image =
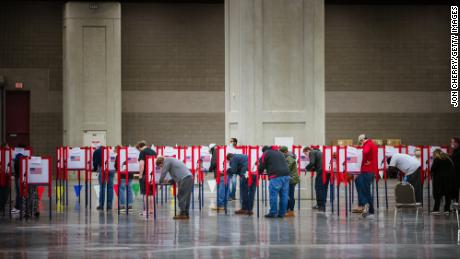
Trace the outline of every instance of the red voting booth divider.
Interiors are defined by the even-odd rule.
[[[38,187],[46,186],[48,188],[49,208],[49,217],[51,221],[52,215],[52,172],[51,168],[52,164],[52,158],[49,156],[39,157],[43,161],[40,167],[33,168],[35,173],[43,174],[47,175],[47,181],[33,181],[33,182],[29,180],[29,174],[31,174],[32,169],[29,165],[30,157],[23,157],[20,159],[19,188],[20,197],[26,200],[25,205],[27,214],[28,205],[27,199],[29,199],[29,186],[33,186],[37,187],[37,198],[38,200],[41,196],[38,192],[39,192]],[[45,163],[47,172],[43,172],[43,163]],[[21,207],[20,217],[22,218],[24,212]]]
[[[85,207],[91,207],[91,189],[92,179],[91,175],[92,169],[92,155],[95,149],[91,147],[72,147],[64,146],[56,148],[56,176],[55,180],[56,204],[60,203],[62,205],[68,206],[68,200],[69,196],[68,192],[69,172],[77,172],[78,186],[78,191],[81,192],[80,186],[81,182],[81,171],[84,171],[85,193]],[[69,166],[69,164],[75,162],[80,163],[80,166]],[[80,151],[78,154],[72,154],[72,149]],[[78,195],[78,202],[79,204],[81,195]]]

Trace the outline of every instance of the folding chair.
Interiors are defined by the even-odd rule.
[[[406,182],[402,182],[404,183],[398,183],[395,187],[395,200],[396,200],[393,226],[394,228],[396,227],[397,215],[399,210],[406,209],[416,209],[416,225],[418,221],[418,214],[419,209],[422,209],[422,204],[416,202],[414,189],[412,185]],[[423,210],[422,212],[422,224],[423,222]]]
[[[458,203],[453,203],[452,205],[452,209],[454,210],[456,214],[457,226],[460,232],[460,224],[459,211],[460,207]]]

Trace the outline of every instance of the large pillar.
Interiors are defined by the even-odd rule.
[[[104,2],[91,3],[85,2],[66,2],[64,13],[63,43],[64,57],[63,66],[64,80],[63,101],[64,141],[64,145],[78,146],[83,145],[83,137],[86,132],[95,131],[105,133],[107,145],[121,144],[121,8],[120,3]]]
[[[294,143],[303,144],[325,144],[325,102],[324,73],[324,0],[225,0],[226,71],[225,86],[226,138],[234,136],[241,139],[240,143],[253,144],[273,144],[275,137],[294,137]]]

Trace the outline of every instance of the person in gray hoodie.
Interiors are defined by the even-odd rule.
[[[176,184],[178,189],[177,192],[177,197],[178,203],[180,210],[180,214],[174,217],[174,219],[189,219],[189,213],[191,194],[193,187],[193,178],[191,173],[188,169],[183,162],[175,158],[169,157],[163,157],[159,156],[156,161],[156,165],[161,168],[161,174],[159,182],[163,183],[168,172]]]

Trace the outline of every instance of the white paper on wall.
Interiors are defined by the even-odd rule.
[[[349,146],[348,148],[347,146],[347,168],[348,172],[353,173],[357,173],[361,171],[362,157],[362,149],[357,148]]]
[[[128,167],[128,172],[139,172],[139,163],[138,165],[139,151],[134,147],[129,147],[127,148],[121,148],[120,151],[120,156],[121,172],[124,172],[126,169],[126,164]],[[126,163],[126,150],[128,153],[128,160]]]
[[[75,169],[82,169],[82,171],[85,167],[85,150],[78,147],[73,147],[75,148],[69,148],[67,154],[67,159],[66,157],[67,163],[67,168],[72,170]]]
[[[28,163],[28,183],[31,184],[48,184],[49,182],[49,160],[45,159],[43,159],[40,157],[30,157]],[[23,163],[25,163],[25,160],[23,160]],[[24,169],[24,164],[23,167]]]

